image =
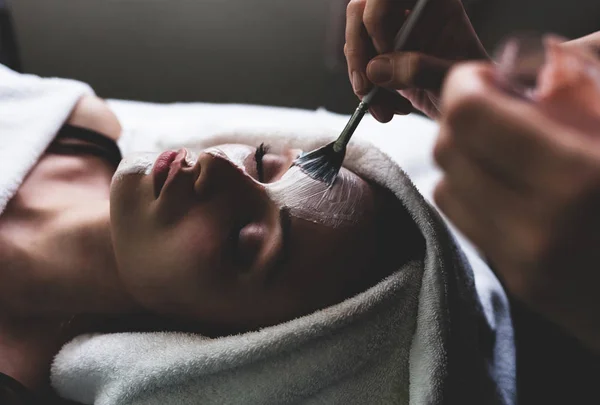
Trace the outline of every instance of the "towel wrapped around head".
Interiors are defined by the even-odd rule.
[[[297,319],[250,333],[212,339],[197,335],[177,333],[128,333],[83,335],[65,345],[55,359],[52,370],[52,385],[63,397],[87,404],[281,404],[294,403],[317,404],[513,404],[514,391],[513,378],[500,378],[494,357],[498,344],[494,330],[486,320],[474,284],[472,271],[441,218],[423,198],[397,164],[384,153],[367,142],[356,140],[350,145],[344,166],[362,177],[391,190],[412,218],[425,241],[425,247],[389,276],[371,288],[338,304]],[[332,140],[333,133],[310,137],[296,133],[242,130],[221,133],[194,143],[193,148],[199,150],[220,144],[237,143],[253,145],[266,141],[273,149],[296,148],[308,150]],[[396,232],[398,254],[402,253],[403,228]]]

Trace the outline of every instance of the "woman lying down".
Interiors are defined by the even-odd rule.
[[[100,404],[159,403],[248,404],[319,403],[335,404],[470,403],[512,403],[513,376],[503,375],[511,366],[496,366],[490,359],[497,354],[499,337],[488,326],[472,282],[472,274],[439,218],[424,202],[400,170],[382,152],[361,144],[349,152],[348,162],[331,189],[303,174],[292,162],[300,154],[325,140],[295,140],[279,135],[224,134],[208,141],[203,150],[182,149],[122,157],[118,145],[122,126],[107,104],[79,83],[18,75],[0,67],[0,105],[12,108],[33,107],[40,121],[4,116],[0,120],[2,165],[0,212],[0,403],[19,404],[28,401]]]

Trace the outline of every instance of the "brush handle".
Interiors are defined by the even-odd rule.
[[[333,149],[337,153],[344,151],[352,136],[373,100],[381,88],[375,86],[362,100],[352,115],[343,131],[333,145]],[[429,0],[418,0],[414,7],[409,14],[405,22],[396,36],[394,42],[394,50],[398,51],[404,48],[413,29]]]
[[[369,105],[379,88],[375,87],[361,101],[338,138],[336,140],[333,145],[334,152],[339,153],[344,151],[352,136],[366,112],[368,111]]]

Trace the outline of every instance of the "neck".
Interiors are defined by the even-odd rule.
[[[124,289],[120,281],[111,238],[109,215],[109,202],[105,199],[72,206],[68,209],[61,208],[50,214],[45,213],[35,220],[16,217],[12,224],[3,227],[3,243],[9,238],[10,243],[4,243],[3,262],[12,271],[3,271],[0,292],[3,310],[8,311],[14,316],[27,317],[49,316],[63,318],[83,314],[119,314],[137,310],[136,306]]]

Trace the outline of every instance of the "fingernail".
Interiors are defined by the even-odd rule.
[[[354,71],[352,74],[352,83],[353,89],[356,94],[362,94],[364,91],[364,82],[362,76],[358,71]]]
[[[391,59],[384,57],[380,57],[372,60],[369,64],[367,69],[369,77],[373,82],[378,83],[385,83],[389,82],[392,78],[393,71],[392,66]]]

